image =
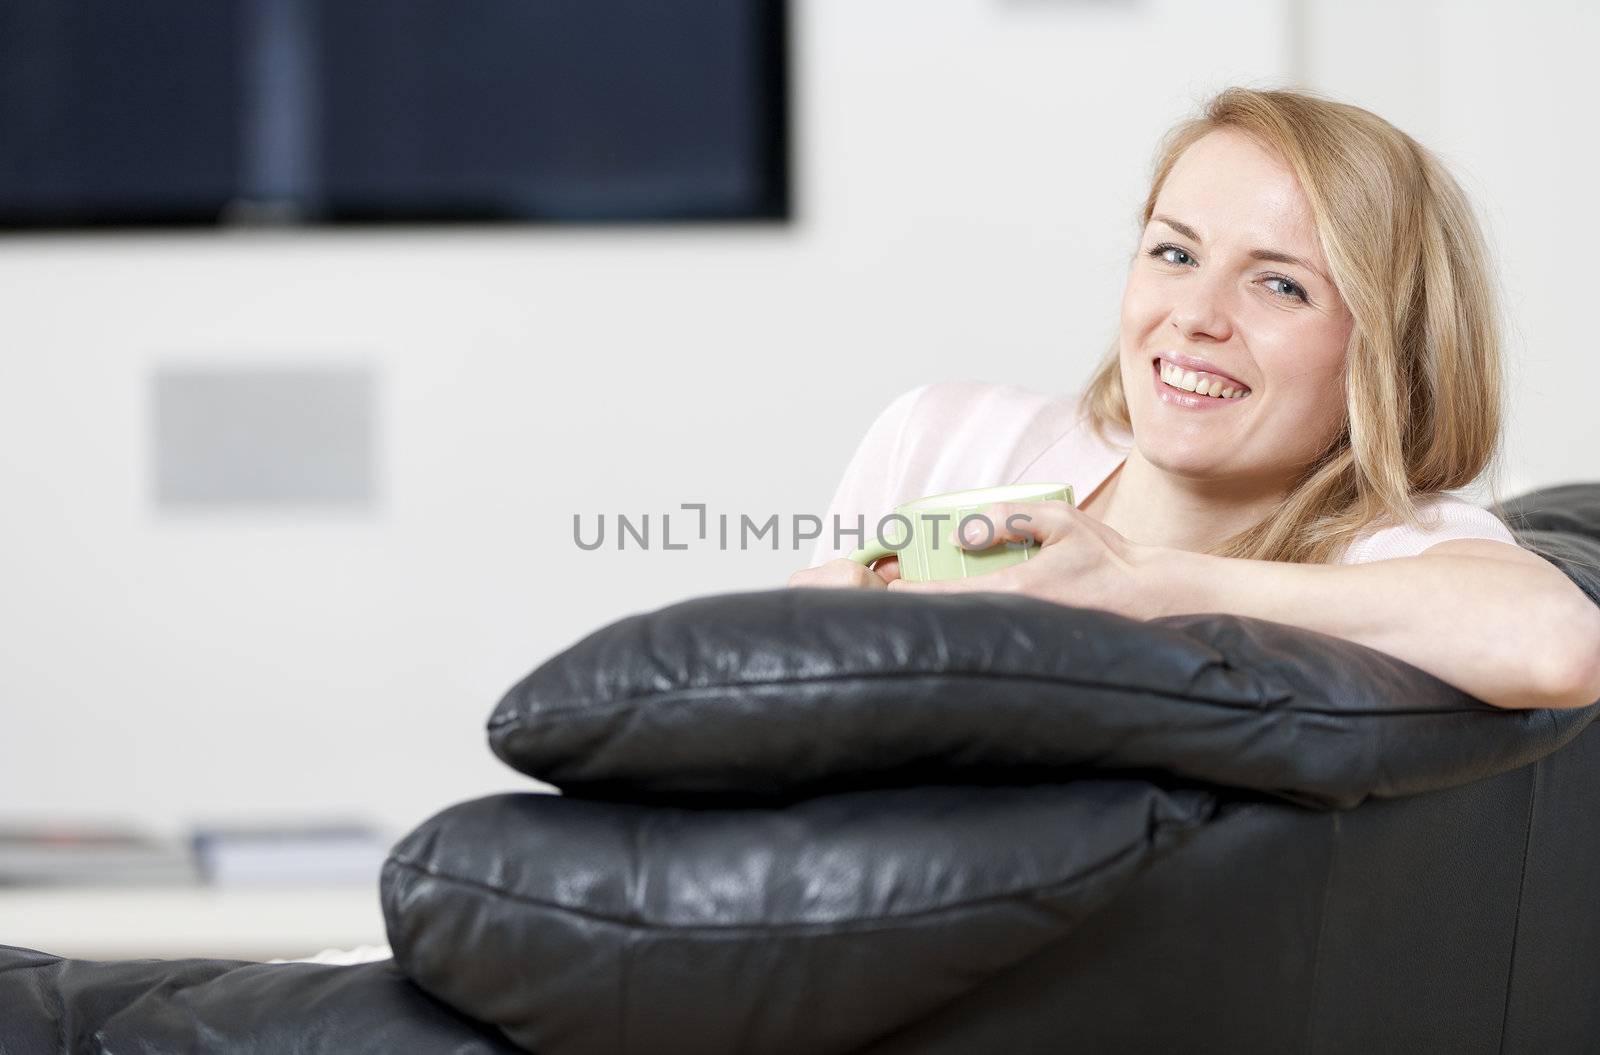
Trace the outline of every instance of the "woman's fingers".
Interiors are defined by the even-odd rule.
[[[1063,501],[1037,501],[1021,503],[995,503],[977,514],[966,518],[964,524],[958,525],[960,546],[971,549],[980,549],[1005,542],[1036,541],[1042,544],[1069,524],[1072,513],[1070,505]]]
[[[801,569],[789,576],[788,587],[850,588],[883,589],[888,586],[885,578],[857,562],[846,558],[836,558],[816,567]],[[894,576],[899,577],[897,568]]]

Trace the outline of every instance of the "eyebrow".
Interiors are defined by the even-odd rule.
[[[1252,259],[1282,263],[1305,268],[1321,278],[1331,286],[1333,283],[1323,271],[1305,259],[1275,249],[1252,249],[1248,254]],[[1198,244],[1204,241],[1193,228],[1172,218],[1159,214],[1151,216],[1151,221],[1159,221]]]

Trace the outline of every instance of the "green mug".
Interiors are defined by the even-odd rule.
[[[1000,502],[1059,501],[1075,504],[1071,485],[1056,483],[1018,483],[928,495],[897,506],[891,516],[884,518],[900,530],[893,531],[894,545],[880,535],[869,544],[850,553],[848,558],[868,566],[890,555],[899,557],[899,576],[907,582],[960,579],[993,572],[1029,559],[1039,547],[1031,540],[998,543],[982,550],[968,550],[950,541],[951,534],[991,504]],[[995,524],[983,530],[992,538],[1003,524]]]

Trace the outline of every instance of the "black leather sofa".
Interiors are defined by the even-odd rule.
[[[1004,595],[922,596],[774,589],[701,598],[616,621],[545,663],[510,690],[490,717],[490,746],[503,760],[563,792],[499,795],[447,808],[394,847],[380,885],[395,960],[349,967],[204,961],[93,963],[0,947],[0,1052],[870,1052],[1582,1052],[1600,1047],[1600,704],[1575,711],[1498,711],[1389,656],[1300,628],[1218,614],[1140,621]],[[1600,604],[1600,484],[1548,488],[1506,503],[1505,517]]]

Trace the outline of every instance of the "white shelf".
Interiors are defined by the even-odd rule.
[[[256,960],[309,957],[325,949],[384,944],[386,938],[376,885],[333,888],[87,887],[0,888],[0,944],[25,947],[69,958],[101,959],[211,957]]]

